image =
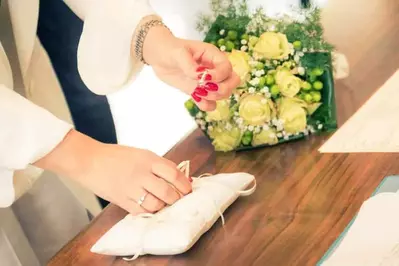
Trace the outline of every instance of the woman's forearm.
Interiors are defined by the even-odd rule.
[[[101,144],[95,140],[73,129],[68,132],[68,133],[63,140],[52,151],[42,158],[34,163],[33,165],[43,169],[51,171],[59,175],[68,177],[77,178],[84,175],[92,165],[93,158],[97,150]]]

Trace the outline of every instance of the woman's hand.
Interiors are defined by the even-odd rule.
[[[216,108],[216,101],[227,98],[231,95],[232,91],[240,84],[240,79],[234,72],[230,63],[226,55],[213,45],[198,41],[192,41],[175,38],[167,29],[161,27],[153,27],[149,32],[144,43],[143,56],[147,63],[151,65],[158,77],[166,83],[181,90],[186,93],[191,95],[199,107],[204,111],[210,111]],[[205,77],[205,83],[203,86],[199,86],[199,80],[202,76],[205,70],[209,72]]]
[[[60,175],[68,176],[76,180],[99,196],[119,206],[133,214],[148,212],[155,212],[177,201],[181,196],[191,192],[191,183],[176,167],[174,163],[149,151],[117,145],[105,144],[100,143],[84,135],[72,130],[58,147],[42,159],[34,164],[39,167],[50,170]],[[140,199],[144,200],[140,205]]]

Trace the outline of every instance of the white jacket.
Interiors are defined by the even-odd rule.
[[[6,54],[5,49],[13,39],[0,37],[0,207],[6,207],[10,205],[29,188],[40,175],[41,170],[29,165],[45,156],[62,141],[67,132],[72,128],[70,116],[58,82],[47,55],[36,37],[36,31],[39,0],[8,0],[0,4],[8,4],[17,53],[17,59]],[[78,50],[78,66],[82,79],[90,90],[98,94],[107,94],[128,86],[133,80],[143,65],[131,56],[131,45],[134,31],[142,18],[154,13],[146,0],[65,0],[66,4],[84,21],[84,27]],[[22,88],[15,87],[12,73],[11,66],[18,67],[22,76]],[[0,23],[0,27],[5,27],[4,23]]]

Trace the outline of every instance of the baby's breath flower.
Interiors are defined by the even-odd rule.
[[[297,70],[298,70],[298,74],[303,76],[304,74],[305,76],[305,68],[303,67],[298,67]]]
[[[225,126],[225,129],[229,131],[232,129],[232,125],[229,123],[228,122]]]
[[[266,93],[269,92],[269,88],[266,86],[262,88],[261,91],[262,93]]]
[[[264,74],[264,70],[262,74],[262,70],[258,70],[257,72],[256,70],[256,75],[255,73],[256,77],[260,77]]]

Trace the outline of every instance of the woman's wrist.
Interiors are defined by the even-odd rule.
[[[168,62],[170,51],[172,49],[179,43],[178,39],[172,33],[162,21],[160,17],[155,15],[144,17],[138,26],[133,36],[132,49],[133,56],[138,60],[151,66],[160,65],[164,64],[164,62]]]
[[[178,44],[178,40],[166,27],[160,26],[154,26],[149,30],[144,42],[143,49],[143,57],[147,64],[152,66],[157,65],[161,65],[169,61],[169,55],[173,48],[175,48]]]
[[[96,154],[103,144],[75,130],[71,130],[65,137],[62,142],[57,145],[50,153],[33,164],[38,167],[43,169],[48,170],[60,175],[78,179],[89,171],[93,162],[94,155]]]

